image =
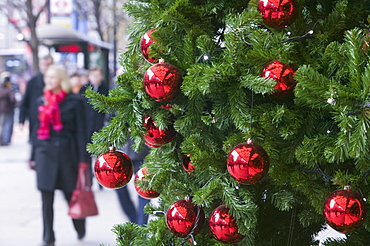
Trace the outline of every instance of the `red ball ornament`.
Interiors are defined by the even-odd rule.
[[[125,186],[131,179],[133,175],[133,165],[130,158],[124,153],[120,151],[116,151],[112,146],[109,151],[99,156],[95,162],[94,169],[94,173],[97,180],[101,185],[107,188],[117,189]]]
[[[146,140],[146,145],[150,146],[151,147],[159,147],[167,143],[171,142],[174,138],[176,134],[176,132],[172,124],[168,125],[167,129],[163,130],[159,129],[159,128],[156,124],[151,117],[148,117],[144,119],[144,126],[146,130],[146,134],[144,136],[145,142]]]
[[[238,227],[235,220],[229,213],[229,209],[225,205],[221,205],[214,210],[211,215],[209,221],[209,226],[214,238],[222,243],[227,244],[231,244],[236,243],[242,240],[245,236],[240,234],[238,231]]]
[[[141,39],[140,44],[140,46],[141,52],[146,61],[147,61],[150,63],[157,63],[159,59],[157,58],[149,57],[150,49],[150,45],[156,42],[152,38],[152,33],[156,31],[155,29],[151,29],[145,33]]]
[[[328,196],[325,201],[323,210],[324,214],[327,224],[337,231],[342,233],[346,233],[352,231],[356,229],[362,225],[367,212],[366,205],[362,197],[358,193],[351,191],[350,187],[346,186],[344,189],[340,189],[335,191]]]
[[[192,163],[190,157],[190,155],[183,155],[182,160],[182,166],[185,171],[189,173],[193,173],[195,171],[195,167]]]
[[[203,209],[192,203],[190,199],[185,199],[177,201],[171,205],[168,209],[166,213],[166,223],[171,232],[177,236],[183,238],[190,234],[194,235],[198,234],[202,227],[205,221],[205,217]]]
[[[231,176],[238,182],[244,184],[255,184],[260,180],[267,174],[269,167],[269,160],[268,156],[266,152],[263,148],[256,144],[252,143],[252,141],[247,141],[249,142],[239,144],[233,148],[230,152],[228,156],[227,165],[227,169]]]
[[[142,167],[144,168],[139,169],[135,176],[134,181],[134,185],[135,189],[140,196],[147,199],[150,199],[158,197],[160,194],[152,189],[141,189],[138,183],[140,183],[137,181],[144,181],[146,180],[145,177],[148,173],[148,171],[146,167]]]
[[[182,77],[180,72],[178,68],[170,64],[166,63],[160,61],[160,62],[152,66],[145,72],[143,81],[144,83],[145,89],[149,96],[153,97],[157,101],[170,101],[174,99],[180,92],[180,88],[182,83]]]
[[[296,0],[259,0],[258,5],[258,9],[263,18],[263,22],[268,26],[272,28],[279,29],[287,27],[293,23],[296,18],[298,10],[298,5]]]
[[[261,76],[265,78],[270,78],[275,79],[277,83],[274,87],[275,91],[272,95],[278,98],[283,96],[287,96],[291,95],[296,84],[296,82],[293,77],[295,73],[295,70],[290,66],[286,64],[284,64],[278,61],[273,61],[269,63],[262,69]]]

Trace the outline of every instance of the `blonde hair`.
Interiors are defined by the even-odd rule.
[[[69,77],[66,70],[64,66],[60,65],[57,65],[53,64],[48,67],[45,73],[45,74],[50,70],[51,70],[55,71],[57,75],[61,82],[60,81],[60,85],[63,91],[67,93],[71,93],[72,91],[72,87],[69,80]]]

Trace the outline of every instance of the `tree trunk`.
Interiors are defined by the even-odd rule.
[[[39,68],[38,47],[39,46],[38,37],[36,31],[36,21],[37,23],[38,16],[34,16],[32,10],[32,0],[27,0],[26,2],[28,22],[28,26],[30,30],[30,39],[28,43],[31,49],[33,56],[32,62],[33,72],[34,75],[40,72]]]

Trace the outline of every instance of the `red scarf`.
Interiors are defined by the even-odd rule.
[[[49,90],[44,92],[45,104],[38,107],[39,113],[38,117],[40,124],[39,128],[37,131],[38,138],[42,140],[49,139],[50,135],[51,127],[56,131],[60,131],[64,128],[61,121],[60,109],[59,108],[59,103],[63,101],[66,96],[66,92],[62,91],[56,94]]]

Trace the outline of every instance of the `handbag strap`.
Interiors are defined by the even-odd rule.
[[[80,162],[78,168],[78,176],[76,184],[76,189],[81,190],[90,190],[91,188],[91,182],[88,171],[88,164],[85,162]]]

